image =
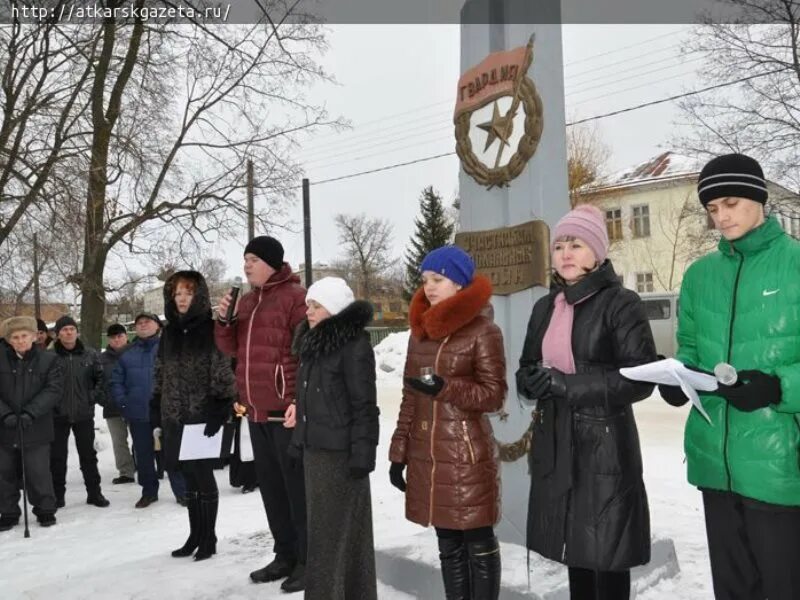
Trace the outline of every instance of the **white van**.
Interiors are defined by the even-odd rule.
[[[673,357],[677,348],[676,336],[679,310],[678,292],[650,292],[639,294],[644,304],[646,315],[649,320],[656,346],[657,353],[666,357]]]

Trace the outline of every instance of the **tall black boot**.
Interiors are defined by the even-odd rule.
[[[216,554],[216,545],[217,539],[215,533],[215,527],[218,510],[218,492],[212,493],[201,493],[199,498],[200,502],[200,537],[199,546],[194,558],[197,561],[208,559],[214,554]]]
[[[199,544],[200,520],[201,516],[198,492],[187,492],[185,496],[189,519],[190,529],[190,534],[184,545],[180,548],[175,550],[170,554],[174,557],[188,557],[196,550]]]
[[[444,584],[446,600],[470,600],[470,579],[469,566],[465,544],[462,538],[439,537],[438,541],[442,575]]]
[[[471,600],[497,600],[499,596],[501,577],[500,549],[496,536],[487,539],[468,542],[466,546],[469,561],[471,596]]]

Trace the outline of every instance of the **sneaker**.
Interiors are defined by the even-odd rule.
[[[49,527],[56,524],[56,518],[54,513],[45,513],[37,515],[37,519],[41,527]]]
[[[274,560],[266,566],[250,573],[250,579],[255,583],[264,583],[278,580],[287,577],[292,574],[295,565],[294,561],[290,561],[277,555]]]
[[[153,503],[158,501],[158,496],[145,496],[143,495],[137,502],[134,507],[138,509],[141,508],[145,508],[149,506]]]
[[[112,484],[120,484],[135,483],[135,479],[132,477],[122,475],[113,479],[112,480]]]
[[[20,515],[11,515],[5,514],[0,517],[0,531],[6,531],[11,529],[19,524]]]
[[[305,577],[305,565],[298,563],[295,567],[291,574],[281,585],[281,590],[287,593],[293,593],[303,591],[305,588],[304,575]]]
[[[111,503],[99,492],[98,492],[87,497],[86,503],[98,507],[108,507]]]

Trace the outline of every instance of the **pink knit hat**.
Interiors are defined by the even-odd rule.
[[[561,218],[555,226],[551,239],[551,253],[554,248],[555,242],[561,238],[568,237],[578,238],[586,243],[596,256],[598,263],[602,263],[607,257],[609,245],[605,218],[602,212],[593,205],[581,204]]]

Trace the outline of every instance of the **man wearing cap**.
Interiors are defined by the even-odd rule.
[[[62,508],[65,501],[69,432],[74,434],[81,469],[87,494],[87,504],[106,508],[110,503],[102,494],[100,477],[94,445],[94,420],[95,404],[104,405],[106,400],[106,389],[101,358],[97,351],[84,345],[78,336],[78,325],[71,316],[62,316],[55,323],[56,339],[53,349],[64,373],[64,384],[61,389],[60,399],[55,409],[54,428],[54,439],[51,450],[51,468],[57,505]]]
[[[17,456],[22,445],[25,466],[26,490],[35,515],[42,526],[55,525],[56,502],[50,470],[50,444],[53,440],[53,409],[59,398],[63,380],[61,368],[54,354],[40,349],[34,344],[37,328],[33,317],[13,317],[0,323],[0,334],[6,341],[0,345],[0,531],[8,530],[18,524],[21,512],[19,506],[19,490],[17,484]]]
[[[246,412],[249,421],[258,482],[274,543],[275,559],[266,566],[251,573],[251,579],[258,583],[287,578],[280,587],[287,592],[304,590],[304,569],[306,554],[306,526],[304,476],[302,470],[287,455],[295,420],[295,386],[297,359],[290,353],[294,328],[306,318],[305,291],[289,265],[284,262],[284,250],[279,241],[269,236],[259,236],[249,241],[244,252],[244,271],[252,290],[241,298],[230,322],[224,320],[231,300],[230,294],[222,299],[218,308],[219,316],[215,330],[215,339],[220,350],[237,358],[236,375],[239,398],[236,412]]]
[[[48,329],[45,322],[40,318],[36,318],[37,327],[37,331],[35,343],[41,350],[47,349],[51,341]]]
[[[104,376],[107,388],[107,402],[103,409],[103,417],[106,421],[111,439],[118,476],[112,479],[112,484],[123,484],[135,482],[134,476],[135,466],[128,442],[128,428],[120,408],[113,399],[110,387],[113,370],[122,354],[127,347],[128,339],[126,327],[118,323],[114,323],[107,328],[107,336],[108,344],[101,356],[104,369]]]
[[[157,357],[162,323],[157,315],[150,313],[141,313],[136,317],[134,326],[137,337],[120,358],[111,375],[111,392],[114,403],[119,406],[130,430],[133,443],[139,484],[142,488],[142,494],[134,508],[145,508],[158,500],[159,481],[156,473],[154,443],[154,429],[150,420],[150,401],[153,395],[155,362]],[[171,487],[177,501],[183,504],[186,491],[184,479],[180,472],[168,472]]]
[[[714,591],[717,599],[751,599],[788,600],[800,597],[800,430],[800,244],[783,231],[774,216],[765,217],[764,206],[769,193],[759,162],[743,154],[729,154],[712,159],[701,171],[698,183],[698,197],[722,235],[717,250],[690,265],[681,285],[677,359],[687,365],[711,372],[718,363],[728,363],[738,371],[738,383],[701,395],[701,401],[710,418],[710,423],[695,408],[690,411],[685,430],[685,448],[689,482],[702,491]],[[688,402],[679,387],[661,385],[661,396],[673,406]]]

